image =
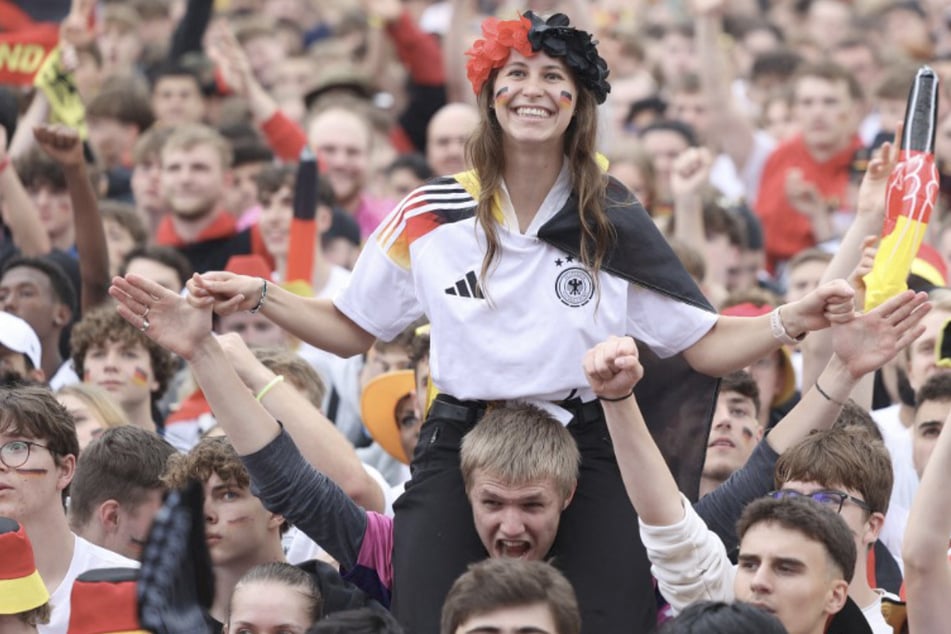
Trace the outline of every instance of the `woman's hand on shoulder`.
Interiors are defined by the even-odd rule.
[[[636,343],[632,336],[620,337],[612,336],[589,349],[584,358],[583,365],[586,377],[597,397],[608,399],[618,399],[629,395],[635,386],[643,376],[644,370],[640,362]]]

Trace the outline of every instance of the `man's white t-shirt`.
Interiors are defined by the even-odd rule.
[[[75,371],[72,360],[68,359],[63,362],[52,377],[48,381],[48,386],[52,391],[56,391],[63,387],[81,382]]]
[[[889,452],[892,464],[894,480],[887,513],[879,539],[883,542],[895,559],[903,573],[903,561],[901,557],[901,550],[907,515],[919,484],[919,479],[914,467],[911,429],[905,427],[899,418],[900,404],[872,411],[871,415],[883,435],[884,443]]]
[[[52,615],[49,624],[38,626],[39,634],[66,634],[68,630],[71,609],[70,600],[71,591],[76,578],[83,573],[90,570],[104,568],[140,568],[139,562],[125,557],[119,554],[96,545],[77,535],[73,535],[75,540],[73,555],[68,571],[59,585],[51,594]]]

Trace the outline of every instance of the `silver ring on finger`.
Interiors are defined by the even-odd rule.
[[[141,332],[145,333],[150,327],[150,323],[148,319],[147,318],[143,318],[143,322],[139,329]]]

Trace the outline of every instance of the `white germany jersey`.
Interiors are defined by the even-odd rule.
[[[590,273],[575,258],[537,238],[534,231],[564,205],[569,192],[564,171],[527,232],[522,235],[503,219],[498,228],[500,252],[486,280],[479,279],[485,250],[485,237],[474,217],[475,199],[455,178],[437,179],[412,192],[381,224],[368,241],[356,265],[348,287],[334,300],[338,308],[356,323],[379,339],[390,340],[424,313],[431,322],[430,368],[432,379],[439,390],[461,399],[558,401],[575,396],[592,399],[581,365],[586,350],[611,335],[632,335],[664,358],[689,348],[711,328],[718,316],[603,272],[599,273],[600,298]],[[511,206],[503,199],[501,209]]]

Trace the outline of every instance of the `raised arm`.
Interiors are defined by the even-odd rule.
[[[921,319],[931,310],[926,294],[907,291],[848,323],[832,325],[833,354],[815,385],[807,389],[798,403],[761,442],[746,465],[696,504],[696,510],[712,530],[717,533],[730,552],[736,547],[735,526],[743,508],[751,501],[767,493],[772,488],[775,463],[778,456],[816,430],[828,429],[832,426],[857,382],[892,359],[901,350],[922,333]]]
[[[716,149],[728,155],[740,173],[746,165],[754,146],[754,129],[749,117],[737,107],[731,89],[733,77],[728,68],[728,61],[721,46],[723,39],[723,20],[724,0],[693,0],[692,4],[697,44],[697,58],[700,64],[699,73],[703,98],[712,117],[709,129],[709,139]]]
[[[712,376],[721,376],[745,367],[779,348],[780,342],[773,334],[770,314],[757,317],[720,317],[712,329],[684,353],[685,358],[694,369]],[[828,327],[833,322],[844,323],[854,318],[855,314],[853,302],[854,290],[845,280],[835,280],[819,287],[800,300],[779,307],[780,327],[791,337],[797,337],[803,334]]]
[[[644,371],[639,361],[636,343],[632,337],[612,337],[592,348],[586,353],[583,364],[587,380],[601,402],[623,480],[631,502],[643,522],[655,525],[673,524],[683,518],[684,513],[677,485],[659,449],[654,442],[633,393],[634,387],[643,376]],[[643,482],[650,482],[652,486],[643,486]]]
[[[230,28],[225,24],[220,24],[211,29],[208,50],[208,54],[216,66],[217,71],[230,90],[246,99],[255,121],[260,124],[270,119],[278,110],[277,102],[260,83],[254,75],[247,57]]]
[[[36,91],[25,113],[19,117],[17,128],[10,143],[8,153],[11,158],[18,159],[27,153],[34,143],[32,129],[46,121],[50,111],[50,103],[42,90]]]
[[[925,329],[919,322],[932,309],[925,293],[906,291],[846,324],[837,324],[832,326],[832,356],[815,384],[806,391],[799,403],[772,431],[767,438],[771,445],[779,454],[800,441],[813,430],[830,427],[858,381],[882,366],[918,337]]]
[[[98,199],[91,183],[83,152],[82,143],[76,130],[63,125],[45,125],[34,128],[34,135],[41,148],[60,165],[63,170],[73,210],[73,219],[81,280],[81,309],[83,313],[107,301],[110,277],[108,255],[104,229],[98,207]]]
[[[859,265],[868,236],[878,236],[881,232],[885,214],[886,188],[889,177],[897,162],[897,153],[891,143],[884,143],[872,158],[860,185],[855,216],[822,277],[822,282],[848,276]],[[803,341],[803,385],[811,385],[827,361],[831,350],[830,335],[827,330]]]
[[[909,631],[927,633],[945,631],[951,619],[951,564],[948,559],[949,537],[951,533],[951,489],[948,485],[951,474],[951,416],[944,423],[940,436],[929,459],[910,510],[903,543],[904,578],[907,596],[907,608]]]
[[[214,10],[214,2],[210,0],[187,0],[185,11],[172,36],[171,44],[167,59],[173,63],[179,62],[182,57],[189,53],[202,51],[202,41]]]
[[[40,220],[38,211],[19,177],[12,159],[7,150],[7,132],[5,127],[0,126],[0,203],[3,207],[3,221],[10,229],[14,243],[20,250],[23,255],[30,257],[40,256],[49,252],[51,248],[50,240]]]
[[[586,376],[595,394],[600,398],[623,481],[630,500],[639,517],[641,535],[661,591],[676,611],[699,599],[729,600],[732,596],[732,566],[722,542],[710,532],[683,497],[661,453],[649,432],[632,391],[643,374],[634,339],[612,337],[588,351],[583,363]]]
[[[275,419],[280,420],[308,462],[330,478],[355,502],[366,509],[382,513],[384,506],[383,491],[363,467],[352,445],[327,418],[291,385],[285,382],[272,383],[279,377],[258,360],[237,334],[231,333],[217,337],[240,378],[253,394],[260,394],[268,384],[272,386],[260,401],[265,408]]]
[[[470,40],[469,27],[477,15],[475,8],[475,0],[451,0],[451,15],[448,31],[443,40],[443,54],[446,71],[446,80],[447,98],[449,103],[460,102],[476,105],[476,97],[466,76],[466,61],[465,52],[467,44]]]
[[[110,293],[118,302],[118,311],[126,320],[156,342],[174,352],[187,361],[217,420],[225,431],[235,449],[249,466],[258,464],[261,468],[249,469],[256,486],[262,486],[269,492],[272,512],[280,513],[293,522],[306,520],[311,529],[306,532],[344,565],[354,566],[362,537],[360,527],[366,525],[366,513],[346,497],[339,488],[306,463],[290,442],[281,443],[282,434],[280,426],[240,379],[223,348],[211,332],[211,306],[194,307],[177,294],[139,276],[130,275],[125,278],[114,278]],[[283,460],[253,460],[269,453],[279,453]],[[317,501],[307,498],[305,504],[300,504],[302,492],[321,495]],[[319,508],[321,500],[331,507]]]
[[[196,306],[215,306],[215,310],[221,314],[230,314],[239,310],[251,310],[260,304],[262,313],[294,336],[314,346],[346,358],[367,351],[376,338],[352,321],[337,308],[330,299],[305,298],[289,292],[274,284],[267,284],[261,279],[224,272],[210,272],[200,276],[196,274],[188,283],[189,301]]]

